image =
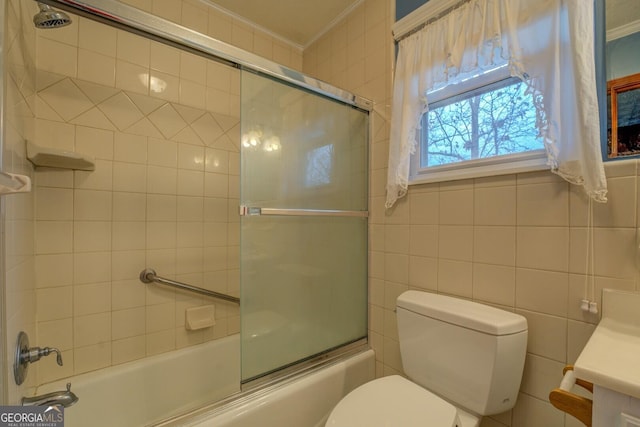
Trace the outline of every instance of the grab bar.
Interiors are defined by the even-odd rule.
[[[140,281],[144,283],[153,283],[153,282],[162,284],[177,288],[186,290],[203,295],[235,303],[240,304],[240,299],[230,295],[224,294],[209,290],[179,282],[157,276],[155,270],[148,268],[141,271],[140,276]]]
[[[368,217],[368,211],[338,210],[297,209],[266,208],[258,207],[251,207],[242,205],[244,206],[240,206],[240,216],[319,216],[348,217]]]

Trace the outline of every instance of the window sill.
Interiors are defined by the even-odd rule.
[[[451,166],[436,167],[416,173],[409,178],[409,185],[413,185],[442,182],[486,177],[537,171],[550,169],[547,163],[546,156],[538,155],[532,158],[511,162],[505,162],[484,164],[479,162],[469,162],[463,166],[459,164]]]

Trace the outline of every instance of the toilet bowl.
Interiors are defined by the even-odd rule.
[[[394,375],[371,381],[355,389],[341,400],[333,410],[325,426],[338,427],[369,427],[376,426],[421,427],[429,426],[456,427],[462,427],[456,408],[452,405],[423,388],[400,376]]]
[[[398,329],[403,367],[408,379],[397,375],[376,379],[357,388],[342,399],[332,411],[326,423],[325,427],[478,427],[482,416],[504,412],[514,407],[520,385],[526,352],[527,334],[527,320],[520,315],[478,303],[446,296],[409,290],[398,297],[397,306]]]

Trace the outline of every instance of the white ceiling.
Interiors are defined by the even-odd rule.
[[[325,32],[336,22],[363,0],[205,0],[239,17],[250,22],[294,44],[304,48],[313,42]]]
[[[306,47],[318,38],[363,0],[205,0],[237,17],[256,25],[302,48]],[[613,29],[636,22],[640,24],[640,0],[606,0],[607,10],[607,30]]]
[[[609,30],[633,23],[634,22],[640,22],[640,0],[606,0],[606,22],[607,30]]]

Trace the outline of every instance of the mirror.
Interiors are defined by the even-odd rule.
[[[609,80],[607,84],[608,102],[608,136],[607,140],[609,157],[616,157],[634,155],[640,154],[640,73],[616,79]],[[618,141],[614,145],[613,141]]]
[[[608,158],[628,157],[634,155],[640,155],[640,56],[638,52],[640,48],[640,0],[606,0],[606,45],[605,50],[607,93],[607,150]]]

